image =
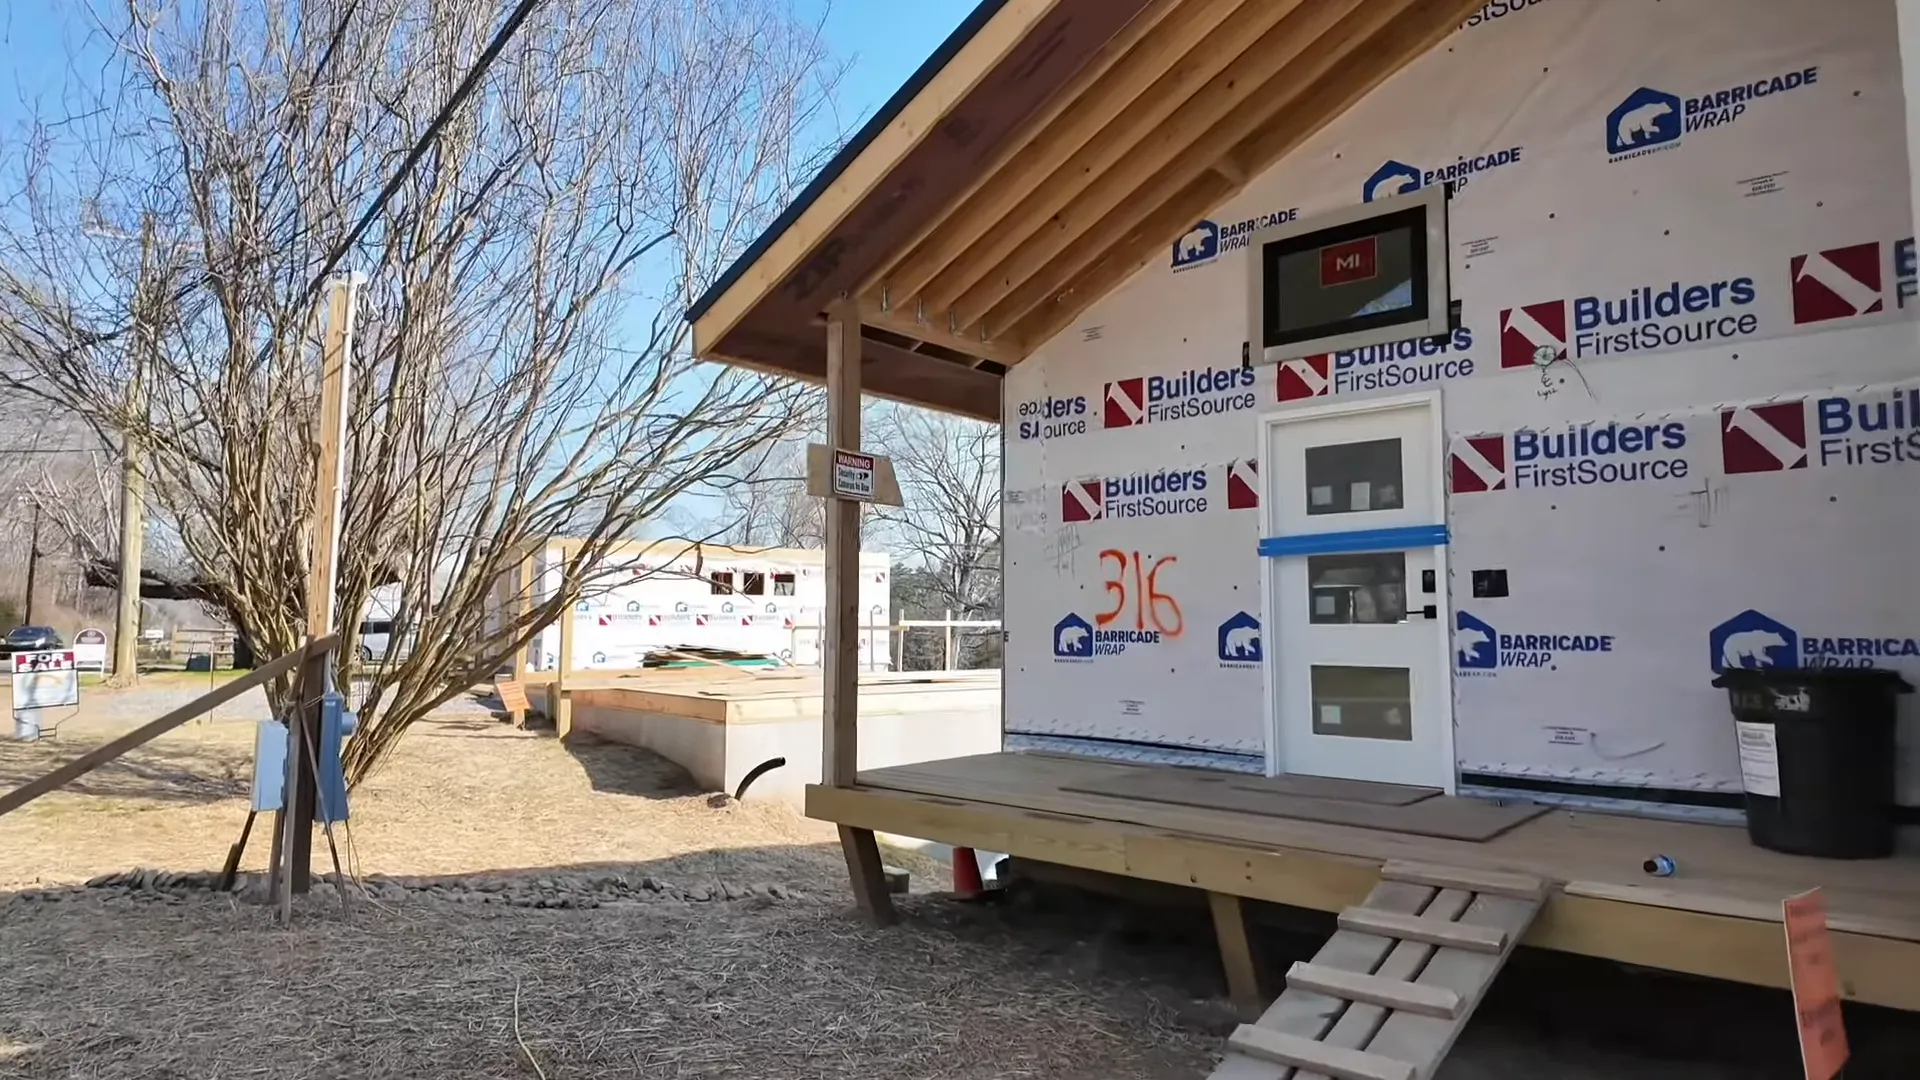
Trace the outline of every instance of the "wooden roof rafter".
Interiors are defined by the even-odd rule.
[[[1057,334],[1256,176],[1459,26],[1481,0],[988,0],[940,54],[889,107],[899,113],[822,178],[809,202],[794,208],[691,313],[699,355],[818,379],[825,369],[818,315],[838,295],[857,299],[874,346],[863,366],[873,391],[988,419],[987,385]]]

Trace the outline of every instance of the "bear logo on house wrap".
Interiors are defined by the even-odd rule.
[[[1453,641],[1457,664],[1460,669],[1477,670],[1492,669],[1498,667],[1498,632],[1488,623],[1463,610],[1456,613],[1456,624]]]
[[[1618,142],[1623,145],[1635,145],[1644,140],[1658,137],[1661,133],[1660,119],[1674,113],[1672,105],[1664,101],[1655,101],[1638,107],[1623,115],[1617,123],[1615,132]]]
[[[1069,614],[1054,626],[1054,653],[1056,657],[1070,659],[1088,659],[1094,655],[1094,638],[1092,625],[1077,615]]]
[[[1607,114],[1605,140],[1608,154],[1615,157],[1631,154],[1635,156],[1677,142],[1683,133],[1682,115],[1683,103],[1678,96],[1648,87],[1637,89]]]
[[[1202,220],[1177,240],[1173,246],[1172,267],[1179,269],[1211,260],[1218,255],[1219,227],[1212,221]]]
[[[1218,629],[1217,655],[1222,664],[1257,664],[1263,660],[1263,655],[1260,622],[1256,617],[1242,610],[1224,621]]]
[[[1712,669],[1717,672],[1733,669],[1788,668],[1799,666],[1800,637],[1794,629],[1756,610],[1749,609],[1713,628],[1709,635]]]

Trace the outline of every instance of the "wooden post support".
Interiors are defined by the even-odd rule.
[[[559,653],[556,678],[549,691],[549,705],[555,727],[556,737],[565,743],[572,735],[571,704],[570,696],[574,659],[576,610],[570,602],[561,608],[559,616]],[[572,573],[574,553],[563,551],[561,557],[561,574]],[[564,594],[566,587],[564,582],[560,590]]]
[[[1241,1018],[1250,1022],[1258,1018],[1268,1003],[1257,960],[1254,954],[1241,899],[1234,895],[1209,891],[1208,898],[1230,998]]]
[[[860,648],[860,502],[848,498],[828,497],[825,509],[826,616],[823,646],[822,753],[821,773],[823,785],[845,787],[855,783],[858,757],[858,672]],[[829,314],[827,333],[828,449],[858,451],[861,438],[861,325],[857,305],[843,300]],[[874,921],[885,925],[895,917],[872,831],[841,825],[839,832],[857,905]]]
[[[316,459],[310,538],[311,563],[305,600],[307,642],[311,643],[332,634],[335,617],[339,535],[341,523],[355,294],[359,283],[350,275],[329,282],[327,323],[321,357],[320,408],[315,431]],[[315,764],[306,748],[319,746],[319,696],[329,689],[329,653],[315,650],[308,654],[295,683],[295,703],[288,720],[287,788],[278,820],[282,866],[277,867],[282,922],[291,919],[291,895],[307,892],[310,886],[314,805],[317,788]]]

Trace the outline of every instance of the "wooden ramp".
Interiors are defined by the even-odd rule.
[[[1547,883],[1529,876],[1392,861],[1364,903],[1339,915],[1339,929],[1309,962],[1296,962],[1288,973],[1286,990],[1255,1024],[1242,1024],[1229,1039],[1228,1053],[1211,1080],[1429,1080],[1547,897]]]

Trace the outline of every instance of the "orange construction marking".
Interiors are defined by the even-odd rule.
[[[1783,919],[1786,933],[1790,978],[1806,1080],[1834,1080],[1850,1055],[1843,1020],[1839,985],[1828,928],[1823,893],[1817,888],[1783,901]]]

